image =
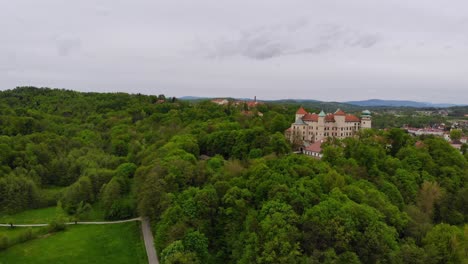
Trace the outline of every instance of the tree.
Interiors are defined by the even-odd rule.
[[[119,165],[117,169],[116,170],[116,176],[126,178],[132,178],[137,168],[137,166],[133,163],[124,163],[120,165]]]
[[[141,216],[147,216],[153,219],[159,219],[161,215],[168,206],[169,204],[169,199],[167,194],[166,183],[163,179],[161,179],[157,172],[153,171],[148,174],[139,188],[138,203],[138,211]]]
[[[101,196],[102,204],[105,214],[105,216],[108,220],[112,214],[112,210],[115,203],[116,204],[123,196],[123,189],[120,183],[121,182],[117,180],[117,177],[114,177],[109,183],[104,185],[102,191]]]
[[[282,133],[290,126],[290,124],[283,115],[279,114],[276,114],[271,121],[270,129],[273,133],[277,132]]]
[[[360,260],[365,263],[373,263],[379,260],[386,260],[391,261],[393,257],[392,253],[397,247],[396,239],[397,235],[396,230],[381,221],[383,217],[377,210],[371,207],[351,201],[343,194],[339,190],[335,189],[327,200],[322,201],[317,205],[305,211],[302,221],[302,229],[304,233],[302,244],[305,252],[311,254],[315,250],[325,250],[329,248],[334,248],[337,253],[349,251],[354,252],[358,255]]]
[[[202,263],[197,257],[195,252],[186,251],[183,242],[179,240],[177,240],[172,243],[162,251],[161,256],[161,263],[164,264],[174,264],[178,263],[191,264],[195,264]]]
[[[10,174],[4,177],[0,177],[0,213],[14,213],[29,208],[33,208],[37,206],[39,201],[39,196],[38,189],[35,183],[31,180],[23,176],[15,176]]]
[[[416,245],[414,241],[415,240],[409,240],[409,241],[403,244],[402,245],[400,249],[399,256],[401,263],[414,264],[424,264],[426,261],[427,256],[424,250]]]
[[[91,205],[88,203],[83,203],[83,201],[81,201],[76,210],[73,219],[75,221],[77,221],[89,218],[89,214],[92,209]]]
[[[200,231],[192,231],[187,234],[183,239],[183,244],[186,251],[189,251],[194,252],[201,263],[206,263],[206,262],[208,258],[208,240],[204,234],[199,232]]]
[[[391,155],[394,156],[397,154],[400,149],[406,145],[410,138],[410,137],[404,130],[397,128],[393,128],[388,131],[387,135],[389,142],[390,140],[391,148]]]
[[[436,182],[432,182],[424,181],[419,191],[417,199],[417,204],[420,209],[423,213],[427,214],[429,218],[433,218],[433,212],[435,203],[440,200],[443,194],[441,189],[438,183]]]
[[[462,130],[458,129],[451,129],[450,134],[450,139],[453,141],[459,141],[461,139],[462,135]]]
[[[88,203],[92,203],[94,200],[94,195],[92,185],[89,177],[83,176],[75,183],[67,188],[61,200],[65,210],[70,214],[75,214],[77,209],[81,202]]]
[[[289,153],[291,149],[290,146],[283,135],[281,133],[277,132],[271,137],[270,144],[273,152],[274,152],[279,155]]]
[[[438,224],[431,229],[427,234],[423,240],[424,248],[428,257],[427,261],[430,263],[460,263],[463,257],[459,255],[459,248],[463,240],[463,235],[460,229],[459,230],[456,226],[452,226],[447,224]]]
[[[301,255],[299,248],[299,231],[296,226],[299,218],[289,205],[275,201],[269,201],[263,205],[259,215],[259,225],[258,242],[259,254],[255,257],[258,263],[294,263],[298,262]]]

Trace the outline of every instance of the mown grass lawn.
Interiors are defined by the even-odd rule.
[[[0,237],[6,236],[7,237],[11,239],[12,239],[18,236],[27,231],[28,231],[28,228],[16,228],[4,227],[0,227]],[[39,228],[34,228],[37,229]]]
[[[65,231],[56,233],[20,244],[19,244],[0,252],[0,264],[5,264],[18,263],[27,264],[32,263],[37,264],[68,263],[72,264],[89,263],[96,263],[103,264],[110,263],[114,264],[119,263],[147,263],[145,248],[141,236],[139,221],[127,223],[106,225],[83,225],[71,226]]]
[[[55,218],[57,211],[56,207],[48,207],[46,208],[36,209],[24,211],[13,215],[6,215],[0,216],[0,223],[9,223],[11,222],[15,224],[28,224],[49,223]]]
[[[11,222],[15,224],[35,224],[50,223],[58,214],[64,215],[65,213],[60,211],[57,207],[46,207],[48,208],[33,209],[24,211],[16,214],[10,215],[0,215],[0,223],[9,223]],[[104,213],[101,209],[100,204],[93,204],[88,214],[80,221],[104,221]],[[65,216],[67,221],[71,221],[72,216]]]

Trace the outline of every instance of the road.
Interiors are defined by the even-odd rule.
[[[148,264],[159,264],[156,251],[154,247],[154,240],[149,219],[145,217],[136,218],[125,220],[112,221],[90,222],[84,222],[80,221],[74,222],[68,222],[64,224],[69,225],[73,225],[77,224],[86,225],[93,225],[114,224],[124,223],[128,222],[141,221],[141,228],[144,240],[145,248],[147,253],[148,259]],[[13,227],[36,227],[47,226],[50,224],[13,224]],[[6,227],[10,227],[12,224],[0,224],[0,226]]]
[[[159,264],[156,251],[154,247],[154,240],[149,219],[145,217],[146,218],[143,218],[141,223],[143,236],[144,238],[145,246],[147,254],[149,264]]]
[[[132,218],[134,219],[120,220],[114,221],[86,222],[81,221],[73,222],[69,222],[65,223],[66,225],[85,224],[83,225],[90,224],[94,225],[111,224],[125,223],[128,222],[141,221],[141,218]],[[13,224],[13,227],[36,227],[47,226],[50,224]],[[12,225],[10,224],[0,224],[0,226],[6,227],[10,227]]]

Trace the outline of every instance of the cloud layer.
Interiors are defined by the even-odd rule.
[[[288,24],[279,25],[265,26],[244,31],[237,34],[234,39],[219,38],[210,45],[206,45],[208,57],[217,58],[223,58],[233,56],[243,56],[252,59],[263,60],[286,55],[309,54],[328,52],[334,49],[355,48],[370,48],[376,44],[381,38],[377,33],[366,33],[334,24],[322,24],[310,26],[304,18]]]
[[[103,0],[66,2],[58,0],[19,0],[3,2],[0,13],[0,89],[9,89],[21,85],[58,87],[88,91],[121,91],[153,94],[250,97],[255,95],[259,98],[304,98],[345,101],[373,98],[413,100],[454,103],[467,103],[468,70],[468,14],[468,3],[464,0],[442,1],[408,0],[355,1],[327,0],[252,1],[248,0],[226,1],[211,0],[189,1],[185,0],[165,1],[142,0],[128,1]]]

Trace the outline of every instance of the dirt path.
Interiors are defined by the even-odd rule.
[[[65,223],[66,225],[85,224],[83,225],[90,224],[94,225],[109,224],[113,224],[124,223],[128,222],[141,221],[141,218],[135,218],[131,219],[124,220],[110,221],[103,221],[85,222],[81,221],[73,222],[69,222]],[[8,224],[0,224],[0,226],[7,227],[12,227],[10,226],[17,227],[36,227],[47,226],[50,224],[12,224],[14,225]]]
[[[156,251],[154,247],[154,240],[153,235],[151,229],[150,222],[148,218],[143,218],[141,223],[143,236],[144,238],[145,246],[148,258],[148,263],[151,264],[159,264]]]

